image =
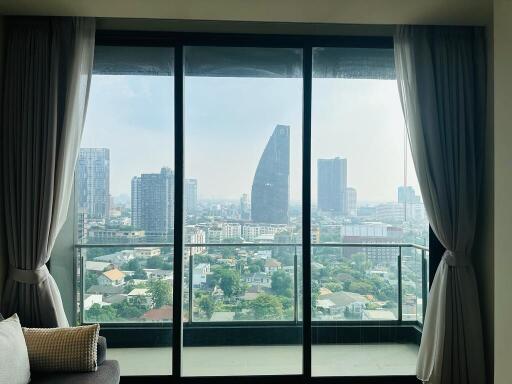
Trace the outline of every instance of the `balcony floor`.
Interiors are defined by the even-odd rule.
[[[183,349],[183,375],[188,376],[194,376],[292,374],[300,373],[302,354],[300,346],[233,346],[228,347],[188,347]],[[380,344],[314,345],[312,350],[313,376],[363,376],[386,375],[414,375],[418,346],[413,344],[397,344],[388,343]],[[153,375],[168,375],[171,371],[171,348],[108,348],[108,358],[119,360],[122,376]]]

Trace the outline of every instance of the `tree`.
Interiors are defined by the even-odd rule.
[[[215,278],[223,292],[226,297],[231,297],[237,294],[241,293],[242,289],[240,281],[241,278],[239,273],[234,270],[226,268],[219,268],[214,271]]]
[[[172,290],[170,285],[168,281],[160,279],[152,280],[147,282],[148,291],[151,297],[154,308],[160,308],[165,305],[170,305],[172,302]]]
[[[84,316],[87,321],[98,322],[106,322],[116,320],[118,316],[117,311],[111,306],[102,306],[96,303],[91,306],[91,308],[85,311],[85,316]]]
[[[143,269],[138,259],[133,259],[131,260],[130,260],[126,263],[122,265],[121,269],[127,271],[132,271],[134,272],[132,276],[131,275],[131,279],[146,279],[146,274]]]
[[[127,301],[123,301],[123,302],[111,305],[117,312],[118,317],[125,319],[135,319],[141,317],[147,310],[146,306],[139,303],[131,303]]]
[[[164,264],[163,258],[159,256],[153,256],[149,258],[146,263],[146,268],[153,269],[162,269],[162,268]]]
[[[199,299],[198,303],[198,307],[206,316],[209,320],[215,311],[215,307],[216,307],[214,299],[210,296],[208,295],[204,295]]]
[[[293,293],[292,284],[292,279],[289,274],[282,270],[278,270],[272,274],[271,281],[271,288],[273,292],[277,295],[288,297],[292,297]]]
[[[343,288],[341,284],[336,282],[329,282],[325,284],[325,286],[326,288],[333,292],[338,292],[343,290]]]
[[[97,278],[98,278],[97,274],[93,272],[88,271],[86,272],[85,281],[85,291],[86,291],[91,287],[98,284],[98,282]]]
[[[277,297],[272,295],[266,294],[261,294],[254,300],[250,304],[250,308],[253,310],[255,319],[258,320],[281,320],[283,313],[283,306],[281,300]]]

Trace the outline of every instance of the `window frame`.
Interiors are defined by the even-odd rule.
[[[97,30],[96,35],[96,45],[112,46],[168,47],[174,49],[174,128],[175,154],[174,158],[175,184],[175,206],[174,241],[165,245],[174,247],[174,255],[182,255],[185,247],[183,234],[184,160],[184,62],[183,52],[185,46],[250,47],[259,48],[300,48],[303,53],[303,93],[302,182],[302,295],[302,322],[267,322],[282,329],[285,338],[299,329],[302,333],[302,349],[303,359],[302,374],[281,376],[215,377],[183,377],[181,372],[182,342],[191,329],[203,331],[209,324],[197,323],[184,326],[182,321],[153,324],[127,323],[111,323],[102,325],[101,334],[109,338],[109,345],[121,347],[159,346],[170,340],[173,349],[172,376],[123,377],[123,382],[135,382],[147,380],[154,382],[166,382],[170,379],[181,382],[274,382],[279,379],[288,382],[348,382],[352,383],[383,382],[416,382],[413,376],[327,377],[314,377],[311,373],[311,358],[312,336],[324,332],[335,335],[339,328],[358,328],[357,336],[368,342],[381,340],[391,337],[395,340],[403,338],[421,340],[421,329],[416,321],[388,321],[384,324],[378,321],[356,321],[341,325],[335,321],[313,321],[311,309],[311,215],[311,129],[313,47],[393,49],[393,38],[389,36],[347,36],[252,34],[134,31]],[[182,319],[183,299],[183,257],[175,257],[174,264],[173,299],[173,319]],[[440,259],[440,249],[430,228],[429,270],[430,279]],[[238,332],[255,325],[254,321],[222,323],[215,323],[215,331],[226,329],[226,336],[234,329]],[[75,257],[75,273],[82,262]],[[78,275],[74,273],[74,287],[81,283],[76,281]],[[74,251],[79,248],[74,234]],[[74,309],[78,306],[74,295]],[[377,329],[385,329],[384,336]],[[74,215],[74,206],[69,212]],[[425,286],[426,273],[423,278]],[[79,322],[84,314],[81,312]]]

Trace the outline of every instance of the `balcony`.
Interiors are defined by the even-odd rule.
[[[185,245],[183,286],[183,374],[188,376],[295,374],[300,373],[302,361],[302,245],[296,243],[272,244],[250,243],[191,243]],[[427,296],[428,248],[413,244],[397,243],[376,244],[329,243],[312,245],[312,370],[314,376],[413,375]],[[148,312],[133,318],[113,318],[103,321],[102,332],[109,338],[110,356],[120,360],[124,375],[140,375],[171,374],[172,320],[147,315],[162,313],[148,308]],[[89,272],[86,268],[88,258],[100,254],[134,254],[136,249],[159,250],[165,261],[164,269],[142,268],[148,280],[172,279],[174,251],[170,243],[145,242],[125,244],[82,244],[76,246],[83,288]],[[91,318],[83,300],[92,293],[89,286],[86,294],[79,289],[80,318],[83,323],[101,321],[101,318]],[[236,271],[238,292],[219,281],[220,269]],[[132,287],[117,295],[134,296]],[[261,305],[274,306],[276,301],[269,296],[279,297],[280,304],[270,309]],[[288,282],[281,288],[274,274]],[[132,282],[123,282],[123,286],[142,284]],[[142,264],[147,263],[147,256],[140,256]],[[106,305],[112,297],[102,297]]]

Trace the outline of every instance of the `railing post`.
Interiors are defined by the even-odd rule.
[[[402,309],[403,311],[402,304],[402,248],[400,245],[398,248],[399,252],[398,253],[398,284],[398,321],[401,322],[402,320]]]
[[[424,322],[427,304],[428,296],[428,286],[427,265],[427,260],[425,256],[425,251],[426,250],[422,249],[422,258],[421,262],[422,268],[422,323]]]
[[[299,310],[298,303],[298,280],[297,282],[298,274],[298,261],[297,252],[297,248],[295,245],[294,250],[294,319],[295,323],[298,323],[298,308]]]
[[[189,318],[188,320],[189,324],[192,323],[193,311],[193,266],[194,266],[193,262],[192,247],[189,247],[189,273],[188,284],[189,296],[188,300],[189,314]]]

